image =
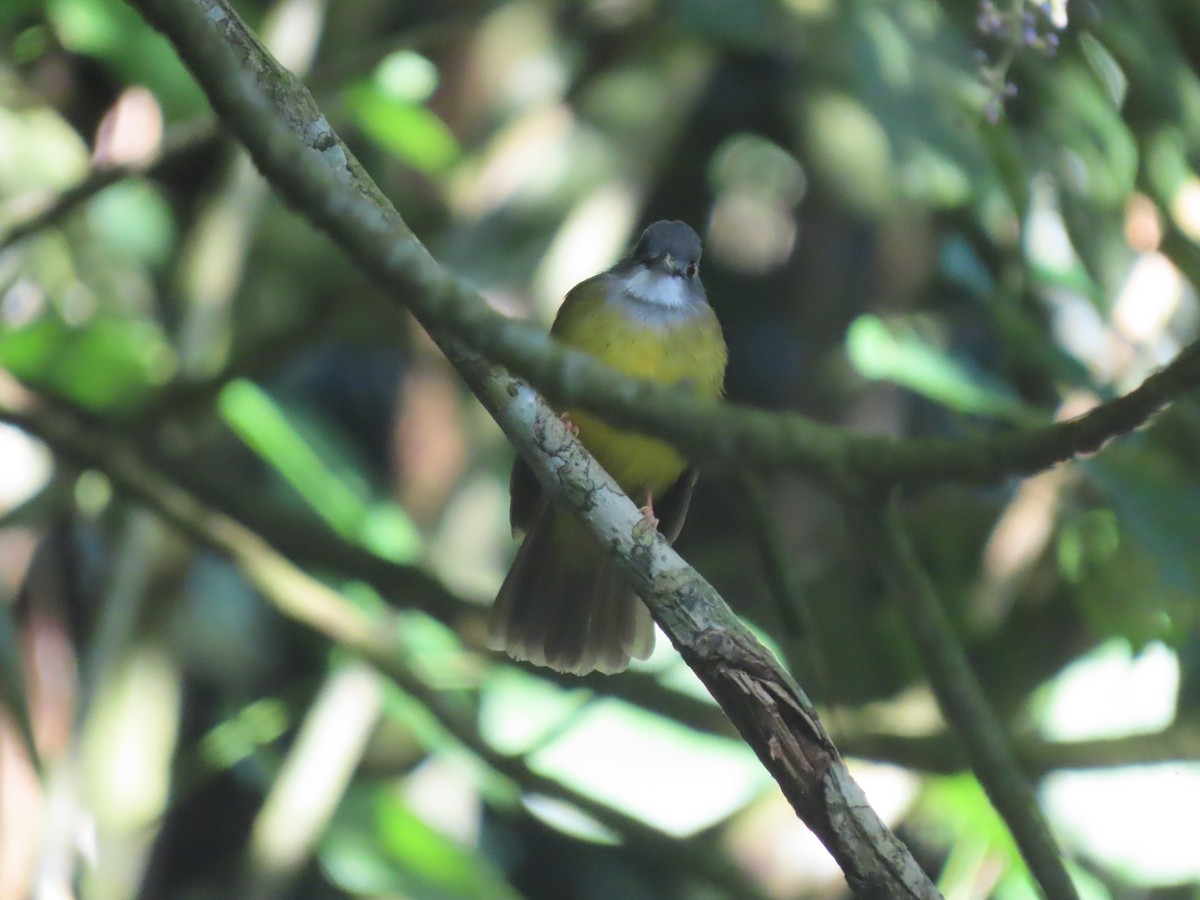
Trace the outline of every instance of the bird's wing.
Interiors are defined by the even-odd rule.
[[[510,524],[515,537],[518,533],[527,532],[533,524],[542,496],[542,488],[532,470],[521,456],[517,456],[514,461],[510,477]]]
[[[690,467],[659,497],[654,498],[654,514],[659,520],[659,530],[672,545],[682,529],[690,503],[694,487],[699,473],[695,467]]]

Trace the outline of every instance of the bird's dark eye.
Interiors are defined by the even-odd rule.
[[[695,277],[697,270],[697,265],[694,263],[689,263],[686,268],[686,275],[689,279]]]

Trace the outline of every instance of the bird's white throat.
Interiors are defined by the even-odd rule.
[[[635,299],[661,308],[678,310],[687,308],[692,305],[685,282],[681,279],[665,273],[646,268],[640,268],[627,278],[622,287],[623,292]]]

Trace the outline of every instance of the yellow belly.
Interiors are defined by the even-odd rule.
[[[666,383],[690,385],[698,396],[716,399],[722,395],[727,352],[718,322],[708,306],[675,325],[649,324],[632,317],[616,305],[572,295],[563,306],[553,330],[561,340],[628,374]],[[635,500],[643,501],[646,490],[656,495],[671,485],[687,467],[686,460],[669,444],[613,427],[592,414],[577,410],[565,411],[578,428],[580,438],[599,462]]]
[[[670,446],[660,441],[630,432],[616,429],[596,417],[578,410],[571,410],[566,414],[578,428],[580,438],[604,468],[639,503],[646,502],[645,492],[655,495],[662,493],[680,476],[686,467],[686,461]]]

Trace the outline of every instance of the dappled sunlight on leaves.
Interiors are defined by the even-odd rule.
[[[0,400],[15,428],[64,407],[78,431],[76,446],[0,428],[0,823],[42,821],[19,848],[3,839],[0,877],[22,885],[54,861],[41,891],[76,884],[79,896],[519,898],[841,898],[846,884],[741,738],[661,631],[655,655],[618,677],[562,678],[484,650],[484,614],[511,560],[508,443],[401,305],[275,194],[225,130],[188,131],[214,114],[172,46],[120,0],[24,0],[0,5],[0,368],[35,393]],[[935,2],[568,0],[345,5],[286,1],[237,9],[312,91],[322,113],[435,257],[506,313],[549,323],[570,287],[613,264],[647,221],[683,218],[704,238],[703,281],[731,348],[727,395],[740,404],[793,412],[889,439],[998,437],[1078,416],[1138,387],[1200,334],[1200,76],[1193,46],[1200,15],[1189,3]],[[1055,753],[1045,740],[1096,744],[1194,726],[1200,647],[1200,408],[1191,394],[1087,458],[977,486],[940,484],[932,471],[900,498],[911,539],[993,705],[1021,748]],[[704,471],[679,548],[802,681],[852,759],[856,740],[884,735],[910,768],[854,766],[870,800],[952,900],[1033,897],[1032,881],[979,782],[919,753],[951,734],[878,572],[880,551],[855,531],[834,485],[801,469],[757,473],[789,579],[773,578],[731,472]],[[1194,752],[1181,740],[1178,763],[1047,775],[1040,799],[1087,900],[1200,884],[1188,828],[1199,800]],[[145,472],[176,492],[153,514],[135,497]],[[41,773],[25,766],[30,737],[51,751]],[[738,469],[750,456],[732,443],[713,456]]]

